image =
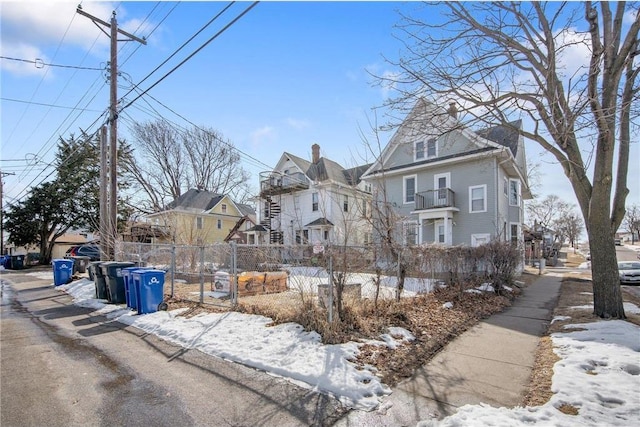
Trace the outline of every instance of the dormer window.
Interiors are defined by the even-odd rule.
[[[417,161],[437,157],[437,147],[436,140],[437,139],[433,138],[426,141],[416,141],[414,144],[414,161]]]

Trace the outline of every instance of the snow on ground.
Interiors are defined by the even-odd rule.
[[[96,314],[102,314],[109,318],[140,329],[188,349],[196,349],[205,353],[250,366],[282,377],[301,386],[334,396],[348,407],[366,410],[374,409],[380,402],[381,397],[391,393],[391,389],[382,383],[375,374],[375,368],[359,369],[349,361],[357,355],[359,344],[354,342],[338,345],[323,345],[318,333],[304,331],[300,325],[291,323],[272,326],[270,318],[233,312],[202,314],[189,318],[178,316],[182,310],[164,311],[142,315],[135,314],[132,310],[106,303],[105,300],[95,299],[94,283],[87,279],[83,279],[58,287],[72,296],[76,305],[97,309]],[[409,332],[400,328],[390,328],[389,333],[382,335],[377,344],[395,348],[401,343],[414,339]]]
[[[548,403],[539,407],[495,408],[485,405],[466,405],[460,408],[457,413],[440,421],[434,420],[421,421],[418,425],[423,427],[432,426],[481,426],[504,427],[539,425],[544,426],[624,426],[637,425],[640,421],[640,327],[626,321],[612,320],[591,323],[565,325],[567,332],[552,334],[554,352],[562,359],[554,365],[552,390],[554,394]],[[578,415],[568,415],[557,410],[563,405],[570,405],[578,409]],[[584,329],[577,332],[571,329]]]
[[[179,317],[181,310],[135,315],[133,311],[95,299],[94,282],[83,279],[58,287],[72,296],[75,304],[96,309],[99,314],[140,329],[181,346],[261,369],[307,388],[333,395],[348,407],[369,411],[379,405],[383,396],[391,393],[391,389],[379,381],[372,366],[361,371],[348,361],[358,353],[358,344],[352,342],[340,345],[323,345],[317,333],[303,331],[301,326],[293,323],[271,326],[269,318],[232,312],[228,313],[202,314],[189,318]],[[561,426],[581,425],[594,426],[621,426],[636,425],[640,417],[640,327],[624,321],[613,320],[584,324],[565,324],[566,332],[552,334],[554,350],[561,360],[555,364],[552,389],[555,393],[549,402],[539,407],[495,408],[485,405],[468,405],[461,407],[457,413],[440,421],[434,420],[421,421],[418,426],[526,426],[530,425]],[[376,344],[396,348],[400,343],[415,339],[409,332],[400,328],[391,328]],[[578,415],[567,415],[557,410],[563,405],[571,405],[579,411]],[[637,306],[629,307],[625,306],[625,310],[638,310]],[[570,320],[565,317],[553,320]]]

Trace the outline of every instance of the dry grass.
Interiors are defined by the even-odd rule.
[[[289,322],[299,323],[307,330],[316,330],[327,344],[376,339],[391,326],[403,327],[411,332],[416,338],[394,350],[381,346],[367,344],[363,345],[355,363],[375,366],[383,382],[392,387],[402,379],[411,376],[416,369],[428,361],[449,342],[482,319],[502,310],[510,305],[510,298],[520,293],[517,286],[509,297],[488,293],[478,294],[461,292],[456,286],[431,293],[411,298],[404,298],[400,301],[379,300],[377,304],[367,299],[346,301],[343,320],[337,319],[330,324],[326,321],[328,312],[318,304],[317,298],[302,295],[292,291],[275,294],[241,298],[238,306],[232,308],[242,312],[264,315],[273,319],[274,324]],[[200,313],[225,311],[231,308],[198,303],[199,296],[192,293],[200,290],[199,284],[187,284],[177,283],[174,288],[174,297],[166,299],[170,309],[187,308],[183,316],[193,316]],[[537,274],[524,273],[519,279],[520,286],[526,287],[537,278]],[[445,302],[453,302],[453,308],[443,308]],[[205,283],[205,291],[209,290],[209,284]]]

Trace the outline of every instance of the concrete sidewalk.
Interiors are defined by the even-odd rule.
[[[415,373],[413,377],[400,383],[384,401],[378,410],[369,413],[353,411],[335,425],[342,426],[414,426],[418,421],[444,417],[456,412],[457,408],[466,404],[484,403],[496,407],[511,407],[520,405],[527,388],[539,339],[546,330],[557,302],[562,274],[562,269],[547,268],[546,273],[538,278],[535,282],[523,290],[523,294],[504,312],[491,316],[458,337]]]

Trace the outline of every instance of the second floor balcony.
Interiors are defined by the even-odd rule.
[[[455,208],[455,194],[450,188],[442,188],[440,189],[432,190],[416,193],[415,198],[415,211],[422,210],[445,208]]]
[[[269,196],[309,189],[309,184],[307,178],[303,173],[282,174],[277,172],[260,173],[260,192],[261,196]]]

